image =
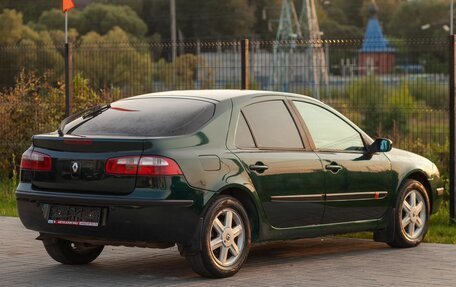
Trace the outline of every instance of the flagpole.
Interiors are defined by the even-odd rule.
[[[65,11],[65,44],[68,44],[68,11]]]
[[[70,114],[70,79],[69,54],[68,33],[68,11],[65,11],[65,117],[68,117]]]

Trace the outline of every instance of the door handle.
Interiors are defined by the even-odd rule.
[[[325,166],[325,169],[333,173],[333,174],[337,174],[343,167],[334,162],[331,162],[331,163]]]
[[[259,173],[263,173],[264,171],[268,169],[268,166],[261,162],[256,162],[255,164],[251,165],[249,165],[249,169],[253,171],[255,171]]]

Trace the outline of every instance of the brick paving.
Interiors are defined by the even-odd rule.
[[[456,286],[456,245],[432,244],[423,244],[416,248],[408,249],[393,249],[384,244],[366,240],[338,238],[329,237],[258,245],[253,248],[247,262],[238,274],[231,278],[216,280],[202,278],[193,273],[183,257],[179,255],[176,247],[163,250],[107,246],[100,257],[91,264],[83,266],[67,266],[56,263],[46,253],[40,241],[34,240],[36,233],[25,229],[17,218],[0,217],[0,286],[250,286],[415,286]]]

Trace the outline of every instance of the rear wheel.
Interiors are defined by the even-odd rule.
[[[396,207],[395,222],[395,231],[394,240],[388,243],[390,246],[400,248],[414,247],[421,243],[425,236],[428,228],[428,223],[430,214],[429,209],[429,200],[424,186],[419,182],[415,180],[407,180],[400,191]]]
[[[104,247],[104,246],[93,245],[84,243],[77,243],[62,239],[44,239],[43,242],[45,248],[50,257],[59,262],[65,264],[74,265],[78,265],[87,264],[91,262],[97,258],[101,253]]]
[[[232,276],[239,270],[247,258],[251,242],[250,224],[246,213],[241,203],[234,198],[229,196],[220,196],[209,208],[204,218],[201,238],[202,242],[202,250],[196,254],[187,254],[186,257],[195,272],[205,277],[220,278]]]

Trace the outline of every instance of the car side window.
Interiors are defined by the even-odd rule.
[[[313,104],[297,101],[293,101],[299,113],[303,119],[318,150],[337,150],[358,151],[362,151],[365,149],[363,141],[359,132],[335,114],[319,106]]]
[[[255,148],[255,143],[249,128],[247,124],[243,114],[241,113],[240,113],[235,136],[235,145],[239,148]]]
[[[303,149],[303,144],[295,123],[290,113],[282,100],[273,100],[253,104],[243,108],[243,112],[255,138],[257,146],[260,148],[278,148],[299,149]]]

